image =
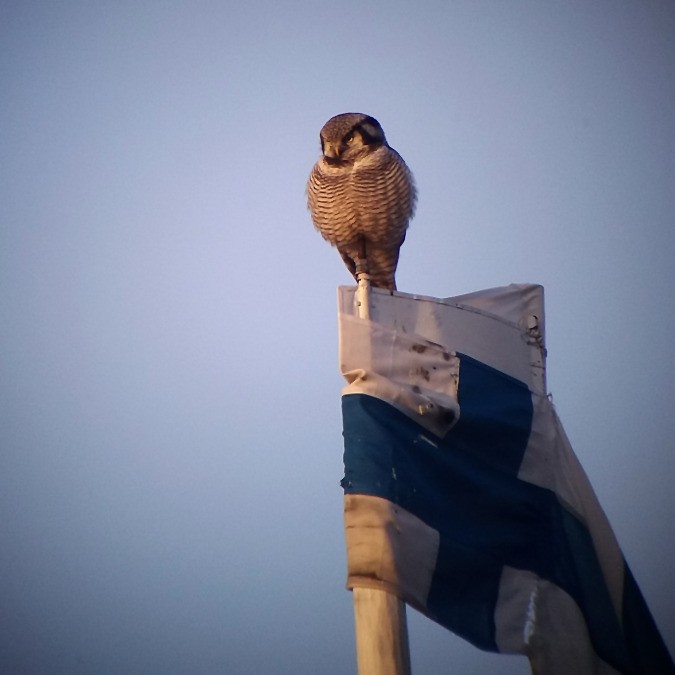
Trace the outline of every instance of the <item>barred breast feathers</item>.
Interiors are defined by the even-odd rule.
[[[399,154],[388,146],[383,146],[350,166],[333,166],[321,158],[314,167],[308,182],[308,203],[316,227],[325,239],[336,245],[349,242],[360,235],[374,241],[387,240],[399,241],[414,213],[416,194],[412,174]]]

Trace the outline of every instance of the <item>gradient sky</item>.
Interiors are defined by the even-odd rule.
[[[446,0],[373,2],[59,1],[3,0],[0,14],[0,671],[15,674],[355,674],[352,597],[344,588],[346,564],[342,529],[340,379],[337,369],[336,285],[351,283],[336,252],[314,231],[305,205],[305,180],[319,153],[318,129],[335,113],[358,111],[375,115],[416,176],[420,203],[401,256],[397,285],[401,291],[444,297],[515,282],[538,282],[546,286],[549,388],[568,435],[598,494],[671,652],[675,651],[675,413],[675,131],[675,4],[670,0]],[[482,653],[410,609],[409,626],[414,674],[528,674],[525,658]]]

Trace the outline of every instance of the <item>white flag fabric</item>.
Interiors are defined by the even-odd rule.
[[[589,482],[572,449],[547,393],[543,287],[522,283],[442,300],[371,289],[369,321],[355,316],[354,287],[339,288],[340,369],[348,383],[342,393],[345,454],[344,498],[349,587],[375,587],[391,592],[432,619],[481,648],[492,651],[527,654],[536,675],[646,674],[675,673],[675,668]]]

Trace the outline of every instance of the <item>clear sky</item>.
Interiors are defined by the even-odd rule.
[[[443,297],[516,282],[540,282],[546,289],[550,390],[568,435],[598,494],[671,651],[675,651],[675,346],[675,4],[670,0],[437,0],[373,2],[60,1],[3,0],[0,17],[0,672],[39,674],[355,674],[351,595],[344,590],[346,564],[342,531],[340,380],[337,369],[336,285],[351,283],[338,255],[313,229],[305,203],[305,180],[319,153],[318,129],[334,114],[354,110],[374,115],[416,176],[420,202],[399,262],[399,290]],[[414,674],[529,673],[525,658],[484,654],[410,610],[409,623]]]

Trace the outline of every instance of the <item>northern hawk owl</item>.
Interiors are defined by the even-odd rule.
[[[380,123],[371,116],[359,113],[344,113],[331,118],[320,131],[322,155],[311,171],[307,186],[308,204],[314,224],[324,238],[337,248],[348,269],[355,277],[360,272],[368,272],[372,286],[396,290],[395,275],[400,247],[404,241],[409,221],[415,211],[416,191],[412,174],[402,158],[387,142]]]

